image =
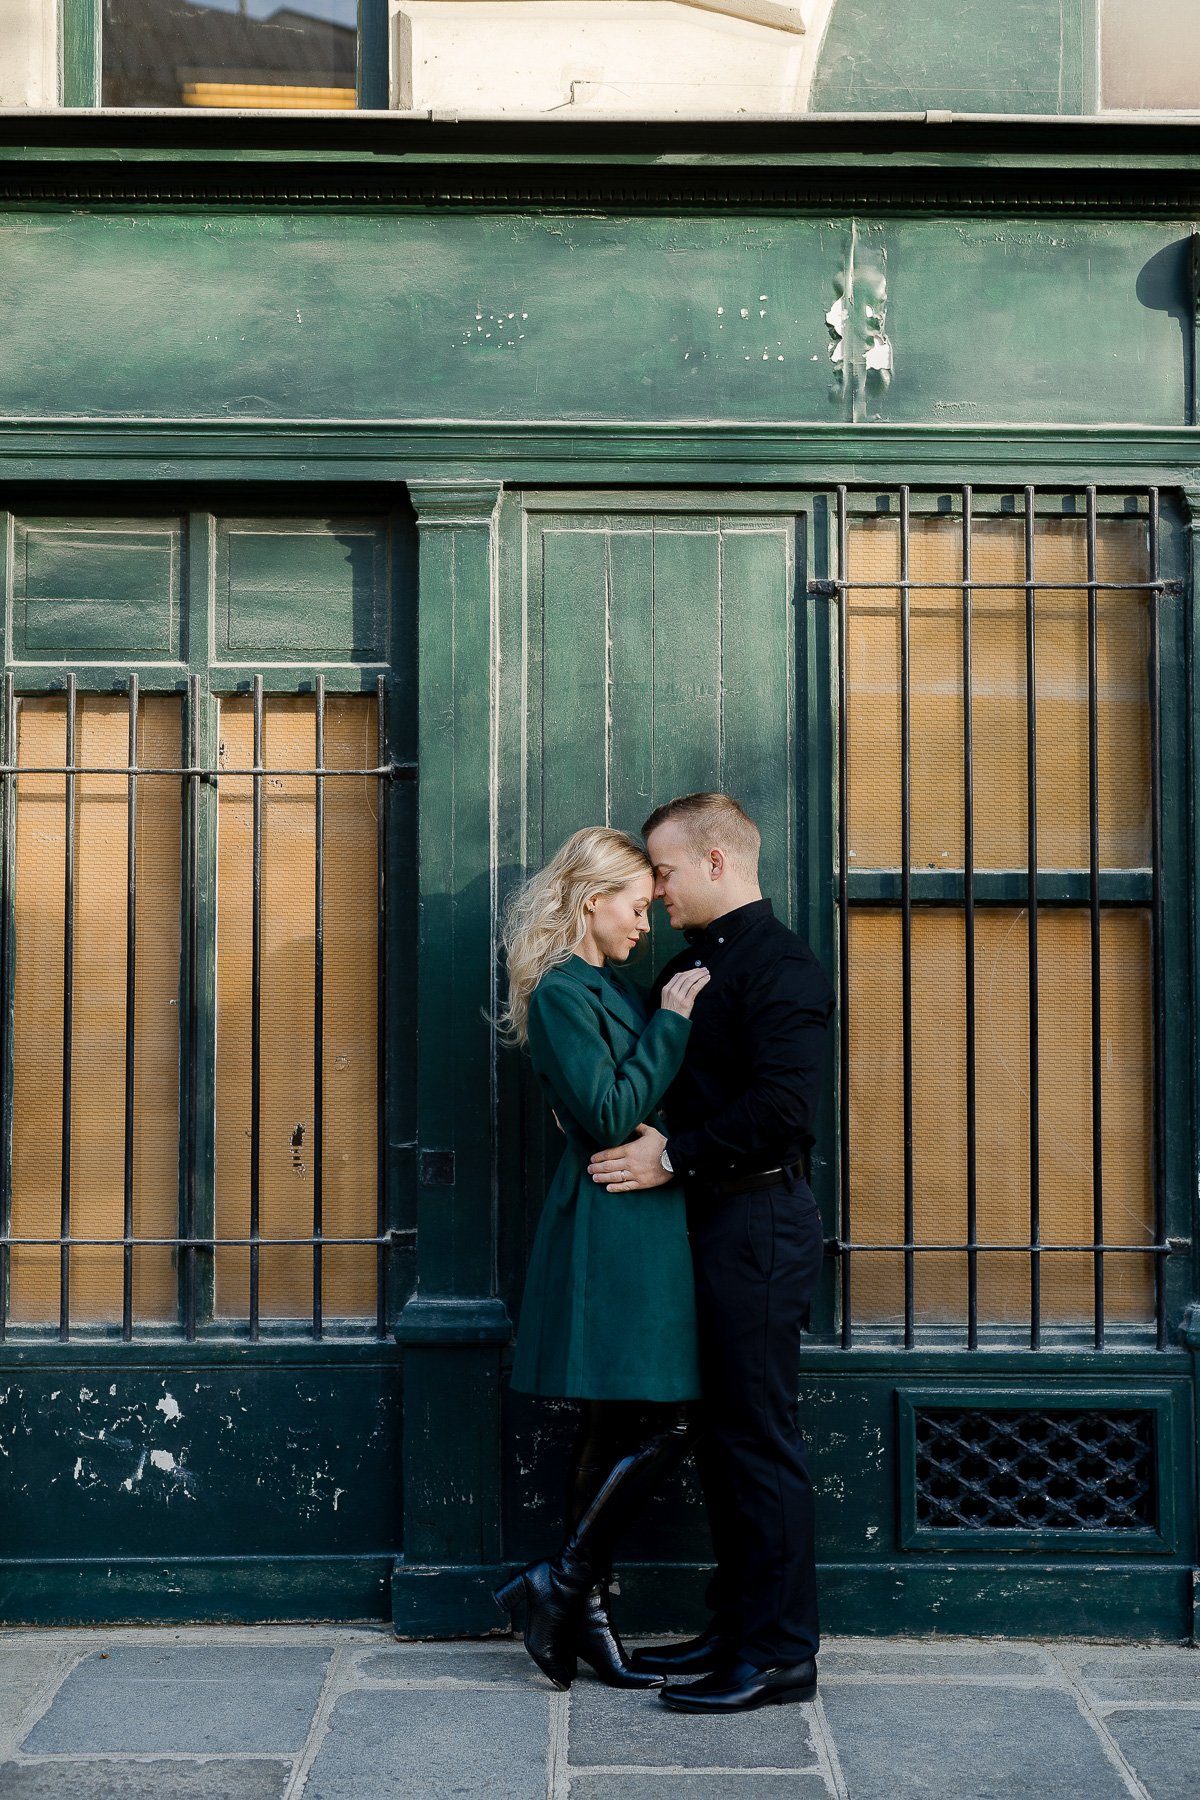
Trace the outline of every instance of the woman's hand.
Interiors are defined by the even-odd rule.
[[[664,986],[661,997],[661,1008],[677,1013],[682,1017],[690,1019],[696,995],[711,980],[708,969],[694,968],[675,975]]]

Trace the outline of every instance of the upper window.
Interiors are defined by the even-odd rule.
[[[105,107],[187,107],[273,109],[353,109],[356,102],[358,0],[151,0],[104,0],[100,99]]]
[[[1132,110],[1187,111],[1200,109],[1200,11],[1193,0],[1101,0],[1100,96],[1103,110]]]

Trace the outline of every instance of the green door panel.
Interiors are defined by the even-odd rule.
[[[539,854],[547,858],[575,828],[602,821],[636,833],[652,807],[680,793],[717,786],[735,793],[764,829],[763,882],[783,916],[794,913],[797,883],[794,866],[795,746],[796,518],[790,513],[771,518],[733,514],[560,514],[536,518],[531,535],[529,604],[538,623],[532,676],[541,740]]]
[[[16,660],[128,658],[179,659],[182,653],[182,522],[178,519],[142,522],[83,517],[73,520],[20,519],[15,522],[11,602],[13,654]]]
[[[683,216],[247,213],[8,212],[0,223],[0,262],[7,276],[1,310],[0,414],[13,417],[122,416],[183,419],[843,421],[857,385],[839,381],[827,313],[844,286],[854,236],[859,267],[886,278],[886,329],[895,357],[892,383],[867,382],[865,416],[894,421],[1185,423],[1186,355],[1186,222],[1060,217],[858,218]]]
[[[387,640],[388,532],[386,521],[264,519],[218,521],[216,548],[217,630],[220,656],[236,659],[259,656],[285,660],[372,660],[384,655]]]

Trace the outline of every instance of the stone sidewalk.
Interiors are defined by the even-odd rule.
[[[1006,1800],[1010,1797],[1193,1800],[1200,1791],[1200,1652],[1174,1647],[976,1640],[832,1640],[822,1656],[820,1699],[717,1722],[670,1714],[650,1696],[615,1693],[582,1676],[569,1695],[553,1693],[512,1642],[400,1645],[384,1630],[317,1626],[0,1632],[0,1795],[5,1800],[397,1800],[679,1800],[823,1800],[826,1795],[854,1800]]]

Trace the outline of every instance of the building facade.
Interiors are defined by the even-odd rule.
[[[8,1526],[0,1570],[7,1620],[390,1617],[403,1635],[492,1630],[491,1587],[553,1534],[568,1410],[508,1392],[524,1265],[555,1145],[522,1059],[496,1042],[497,921],[507,891],[585,821],[632,828],[672,793],[721,785],[763,826],[765,892],[816,948],[839,991],[830,1085],[812,1172],[828,1246],[797,1393],[815,1464],[828,1628],[1193,1635],[1197,1568],[1197,1130],[1193,526],[1197,513],[1197,130],[1187,72],[1197,28],[1175,0],[909,6],[903,27],[863,4],[422,0],[351,8],[8,1],[0,10],[0,505],[6,660],[0,706],[0,1446]],[[621,1577],[631,1627],[694,1620],[707,1545],[687,1480],[654,1505]],[[642,976],[670,951],[660,920]]]

